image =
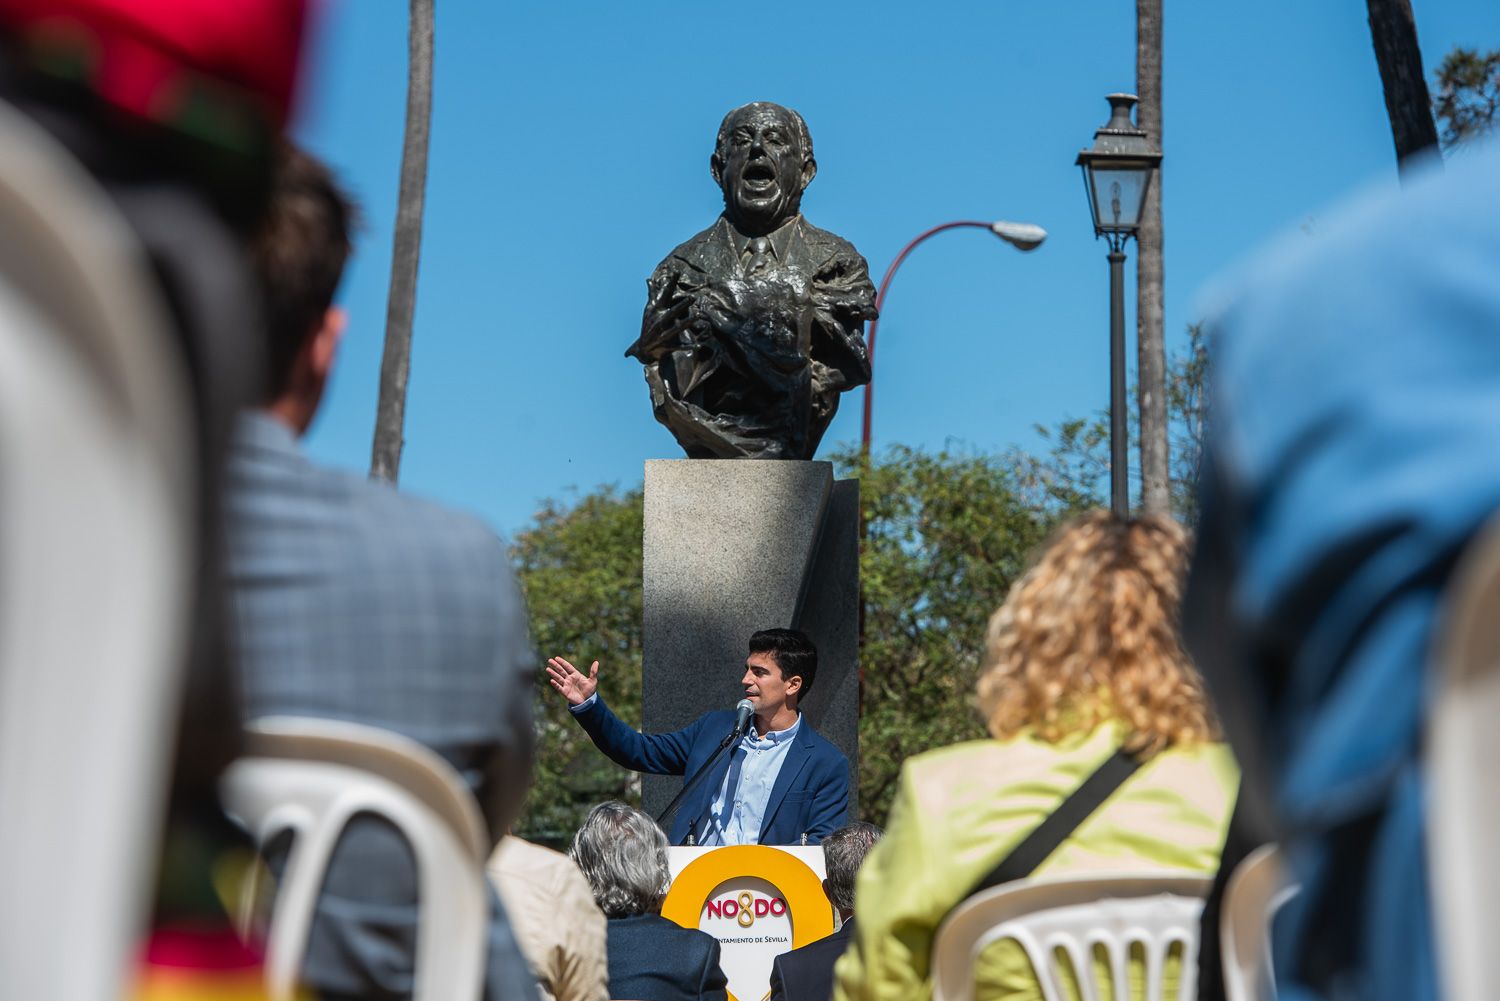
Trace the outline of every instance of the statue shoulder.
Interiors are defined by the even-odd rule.
[[[849,241],[833,233],[814,226],[803,217],[800,224],[802,240],[809,253],[819,264],[820,270],[831,268],[836,272],[847,274],[868,274],[868,265],[864,258]]]
[[[865,259],[850,242],[835,234],[811,225],[804,217],[801,222],[801,239],[810,263],[815,267],[821,280],[841,284],[847,283],[853,286],[870,285],[868,265]]]
[[[721,238],[719,231],[723,223],[721,219],[677,246],[658,264],[655,273],[659,274],[666,271],[679,270],[685,265],[700,270],[709,270],[717,257]]]
[[[852,243],[836,234],[812,225],[805,216],[801,219],[802,237],[809,245],[827,248],[828,252],[835,255],[863,259]]]

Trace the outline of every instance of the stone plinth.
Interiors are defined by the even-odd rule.
[[[740,684],[750,634],[762,628],[787,627],[805,630],[819,649],[816,682],[802,708],[806,720],[857,764],[858,667],[858,480],[834,480],[830,462],[779,460],[659,460],[646,462],[643,571],[643,722],[646,733],[680,729],[708,710],[732,708],[742,695]],[[682,786],[676,777],[644,776],[642,805],[654,817]]]

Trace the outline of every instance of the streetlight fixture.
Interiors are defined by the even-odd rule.
[[[871,446],[875,349],[879,314],[883,310],[886,293],[893,277],[904,260],[918,245],[938,233],[957,228],[979,228],[987,230],[1024,253],[1034,250],[1045,241],[1047,234],[1042,227],[1028,223],[998,220],[993,222],[971,221],[955,221],[936,226],[920,234],[906,245],[894,260],[884,275],[878,290],[875,303],[877,315],[868,325],[866,336],[867,357],[871,368],[871,378],[864,390],[861,454],[868,460]]]
[[[1096,236],[1108,240],[1110,272],[1110,333],[1111,497],[1114,514],[1123,518],[1129,515],[1125,377],[1123,282],[1124,243],[1138,232],[1141,212],[1151,179],[1163,156],[1146,133],[1135,125],[1131,112],[1139,99],[1131,94],[1116,93],[1106,96],[1111,108],[1111,119],[1095,132],[1094,146],[1079,153],[1076,162],[1082,169]]]

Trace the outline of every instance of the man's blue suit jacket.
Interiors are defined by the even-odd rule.
[[[776,845],[815,844],[847,822],[849,799],[849,766],[846,757],[804,720],[772,788],[757,843]],[[709,712],[682,730],[656,735],[643,734],[626,725],[598,698],[589,708],[575,715],[596,746],[616,763],[636,771],[670,775],[693,775],[711,756],[736,723],[734,711]],[[690,833],[700,839],[712,800],[722,785],[730,765],[731,753],[722,755],[713,772],[682,802],[668,836],[672,844],[684,844]]]

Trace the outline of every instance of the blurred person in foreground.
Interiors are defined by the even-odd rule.
[[[606,943],[606,920],[576,864],[568,856],[509,834],[497,845],[488,862],[486,871],[498,890],[516,936],[538,982],[543,1001],[605,1001],[610,997]]]
[[[1145,516],[1125,521],[1099,510],[1066,524],[990,620],[977,695],[991,737],[913,756],[905,763],[884,839],[873,849],[857,881],[858,924],[852,949],[836,964],[836,998],[892,1000],[930,997],[932,937],[945,916],[976,889],[1002,860],[1117,751],[1130,753],[1140,766],[1027,876],[1140,873],[1212,873],[1216,869],[1239,773],[1219,737],[1199,679],[1177,641],[1177,610],[1188,537],[1180,525],[1165,516]],[[984,948],[975,966],[979,997],[1040,998],[1036,975],[1018,942],[1003,940]],[[1175,953],[1166,970],[1168,993],[1175,989],[1181,960]],[[1144,976],[1139,963],[1132,963],[1132,976]]]
[[[242,250],[263,211],[273,151],[293,112],[308,13],[308,0],[176,0],[0,0],[0,98],[46,132],[98,183],[146,259],[166,306],[191,389],[197,521],[192,525],[195,585],[176,726],[161,736],[175,751],[151,935],[144,948],[139,990],[143,996],[252,996],[260,981],[260,954],[237,941],[212,877],[250,846],[223,814],[215,787],[220,772],[239,753],[240,737],[222,582],[221,472],[235,414],[260,393],[263,374],[258,295]],[[154,795],[155,776],[141,775],[138,796]]]
[[[529,697],[534,660],[528,644],[522,601],[502,542],[478,520],[407,496],[386,485],[312,464],[297,445],[317,412],[345,325],[345,314],[332,303],[349,252],[354,207],[321,163],[288,145],[279,153],[268,216],[251,249],[265,299],[266,341],[275,379],[260,408],[242,416],[232,448],[228,479],[229,577],[247,718],[284,715],[343,720],[383,728],[426,744],[454,767],[474,792],[494,841],[506,830],[526,790],[533,742]],[[419,882],[412,851],[393,826],[371,815],[350,822],[333,856],[309,937],[302,978],[321,1000],[407,998],[412,991]],[[493,890],[485,998],[535,998],[534,983]],[[285,849],[272,846],[268,859],[274,871],[284,862]]]
[[[848,947],[855,929],[855,880],[864,860],[883,832],[875,825],[863,822],[854,822],[832,833],[821,842],[825,864],[824,891],[842,922],[838,930],[823,938],[777,956],[774,960],[770,979],[771,1001],[828,1001],[832,993],[834,964]]]
[[[1278,839],[1301,892],[1286,905],[1275,927],[1275,968],[1282,1000],[1423,1001],[1437,997],[1424,832],[1423,730],[1430,680],[1427,671],[1441,596],[1465,547],[1500,505],[1500,466],[1493,461],[1500,422],[1500,148],[1494,144],[1451,159],[1442,171],[1408,172],[1401,190],[1366,194],[1320,222],[1315,240],[1297,234],[1274,247],[1210,316],[1212,405],[1203,477],[1201,523],[1185,600],[1185,635],[1224,714],[1226,731],[1246,767],[1245,799],[1264,839]]]
[[[608,922],[609,990],[611,998],[639,1001],[727,1001],[727,980],[720,966],[720,943],[700,930],[684,928],[659,915],[670,880],[666,835],[649,816],[625,804],[611,800],[593,808],[572,841],[569,854],[581,870]]]

